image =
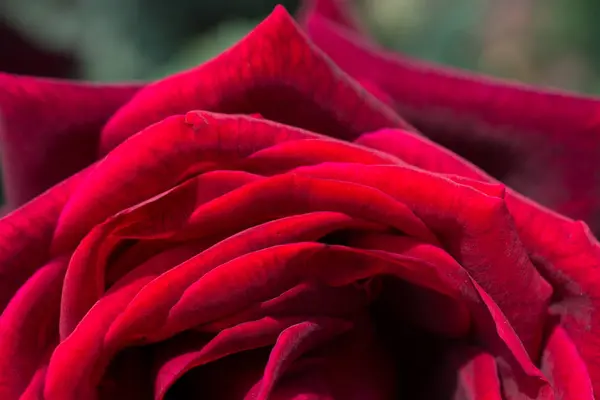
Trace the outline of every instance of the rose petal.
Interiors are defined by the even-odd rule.
[[[302,130],[248,117],[201,113],[198,117],[207,123],[203,126],[195,126],[195,119],[187,122],[183,116],[170,117],[142,131],[111,152],[72,195],[59,220],[55,236],[55,246],[59,248],[74,246],[94,226],[111,215],[170,189],[193,174],[213,169],[220,163],[239,160],[257,150],[283,141],[308,137],[310,133]]]
[[[363,132],[385,127],[409,127],[391,109],[364,90],[361,86],[339,70],[318,50],[307,39],[283,7],[277,6],[271,15],[238,44],[218,57],[193,69],[158,82],[139,92],[133,100],[115,114],[103,130],[101,148],[104,154],[130,136],[149,125],[169,116],[197,109],[230,113],[259,113],[266,118],[342,138],[351,139]]]
[[[352,249],[342,246],[313,243],[294,243],[257,251],[235,259],[209,272],[189,287],[175,306],[169,311],[169,316],[157,338],[168,336],[195,325],[221,318],[264,298],[269,298],[302,280],[317,280],[332,286],[345,285],[360,279],[382,274],[389,274],[448,294],[464,286],[461,282],[470,282],[471,293],[463,298],[472,304],[481,338],[503,362],[503,380],[509,389],[508,398],[515,399],[525,394],[533,398],[547,396],[550,389],[543,376],[532,363],[518,338],[496,305],[474,281],[456,278],[448,274],[448,270],[411,257]],[[463,269],[455,263],[453,274],[460,274]]]
[[[97,153],[101,128],[112,114],[132,97],[142,85],[95,85],[40,78],[16,76],[0,73],[0,116],[2,120],[0,131],[0,149],[2,153],[2,168],[6,200],[9,207],[14,208],[29,200],[97,160]]]
[[[173,267],[200,250],[188,244],[160,254],[129,273],[103,296],[85,316],[68,337],[62,341],[55,351],[50,362],[45,393],[48,399],[86,398],[92,394],[103,369],[112,355],[124,346],[140,338],[133,334],[137,330],[162,323],[160,309],[169,309],[179,296],[178,286],[194,280],[187,262],[174,269]],[[203,261],[202,268],[209,269],[240,254],[244,254],[254,248],[292,241],[316,239],[334,229],[353,225],[352,219],[334,212],[293,217],[257,226],[241,233],[200,254],[195,260]],[[66,381],[61,378],[68,370],[73,379]],[[202,276],[203,272],[195,271],[196,275]],[[162,273],[160,280],[155,278]],[[150,332],[143,335],[151,336]]]
[[[555,292],[555,299],[550,309],[552,314],[559,316],[561,325],[575,345],[581,357],[585,362],[596,394],[600,393],[600,365],[597,360],[600,349],[600,274],[598,267],[600,263],[600,245],[584,223],[571,221],[541,209],[516,197],[508,200],[515,218],[516,226],[523,241],[529,249],[537,266],[554,288]]]
[[[391,96],[398,111],[423,133],[474,162],[515,189],[566,215],[587,220],[596,229],[600,212],[600,198],[595,178],[597,168],[595,162],[600,156],[598,139],[600,103],[595,99],[554,91],[544,91],[433,66],[384,52],[361,37],[344,30],[317,13],[312,13],[306,23],[308,33],[316,44],[322,49],[348,74],[361,81],[368,81]]]
[[[246,171],[267,175],[278,173],[283,173],[300,166],[313,165],[325,162],[344,162],[366,164],[404,164],[402,161],[381,151],[368,151],[364,148],[344,142],[318,139],[305,139],[286,142],[260,150],[249,156],[236,166]]]
[[[336,23],[350,30],[361,33],[363,30],[360,25],[360,22],[353,13],[354,10],[347,4],[350,0],[306,0],[302,2],[302,7],[298,14],[299,15],[298,20],[303,24],[315,14],[316,14]]]
[[[390,154],[407,163],[429,171],[448,174],[455,174],[476,180],[481,180],[487,182],[497,182],[490,177],[478,168],[450,151],[424,137],[412,132],[396,129],[383,129],[373,132],[364,134],[355,140],[355,143]]]
[[[294,362],[304,354],[318,347],[323,345],[351,328],[352,325],[342,320],[326,319],[321,319],[304,321],[300,323],[289,327],[282,331],[271,351],[265,370],[260,391],[257,396],[257,400],[268,400],[276,385]]]
[[[80,182],[88,171],[84,170],[68,179],[44,193],[25,205],[0,219],[0,311],[4,308],[14,294],[36,270],[46,264],[54,256],[63,255],[65,251],[52,253],[51,246],[55,227],[61,211],[71,193]]]
[[[103,348],[103,337],[108,326],[127,304],[139,291],[145,285],[160,274],[192,256],[202,249],[200,245],[192,243],[173,248],[152,258],[127,275],[116,285],[99,301],[92,308],[70,336],[60,342],[51,357],[47,373],[44,391],[44,398],[49,400],[86,399],[93,399],[97,389],[96,387],[112,355],[110,348]],[[71,379],[64,379],[68,370]]]
[[[502,312],[485,291],[450,257],[430,246],[413,246],[407,251],[407,242],[401,237],[375,235],[371,237],[367,236],[354,243],[364,248],[380,250],[389,255],[398,254],[403,258],[410,257],[418,260],[426,266],[445,272],[452,282],[449,286],[461,289],[463,299],[470,309],[478,339],[483,344],[501,361],[500,370],[502,377],[503,392],[507,398],[512,399],[530,398],[541,399],[552,399],[552,390],[526,353],[524,347],[505,317]],[[389,294],[386,299],[390,299]]]
[[[18,399],[20,400],[44,400],[43,395],[43,391],[47,366],[43,366],[38,369],[35,373],[28,386]]]
[[[503,193],[496,187],[487,184],[490,192],[485,194],[468,186],[452,183],[440,176],[401,166],[374,166],[338,164],[333,163],[296,169],[297,173],[317,177],[347,181],[367,185],[378,189],[409,205],[437,235],[449,251],[499,305],[508,318],[533,358],[537,358],[546,312],[552,291],[550,286],[540,275],[529,259],[528,255],[515,229],[502,197],[494,196],[491,192]],[[512,296],[516,290],[521,295]]]
[[[553,288],[555,300],[552,309],[563,318],[562,326],[566,329],[587,365],[593,382],[600,382],[600,368],[595,361],[600,350],[600,343],[598,336],[600,316],[597,310],[600,310],[600,274],[596,272],[600,261],[600,246],[583,224],[569,220],[541,207],[507,188],[505,200],[520,237],[536,267]],[[428,140],[406,132],[397,130],[383,130],[358,138],[359,143],[379,149],[385,148],[397,157],[426,169],[446,173],[463,175],[486,181],[496,182],[466,161],[450,154]]]
[[[269,352],[269,348],[260,348],[234,354],[192,369],[175,382],[166,395],[165,399],[194,398],[207,398],[217,400],[225,400],[236,399],[253,400],[258,389],[260,381]]]
[[[340,213],[314,212],[279,219],[252,227],[219,243],[188,262],[166,273],[144,288],[124,311],[120,317],[114,321],[111,331],[107,333],[106,342],[125,341],[135,337],[152,337],[164,323],[172,306],[176,303],[187,288],[211,270],[226,262],[252,251],[280,244],[315,240],[335,230],[360,225],[357,221]],[[251,307],[252,303],[245,306]]]
[[[11,300],[6,309],[0,317],[0,398],[7,399],[18,398],[26,389],[32,380],[36,380],[36,371],[44,365],[58,340],[58,318],[62,281],[68,260],[63,258],[52,261],[38,270],[19,290]]]
[[[393,311],[399,320],[403,321],[447,337],[463,337],[468,335],[472,323],[469,309],[463,302],[440,292],[396,280],[391,282],[387,280],[384,285],[386,292],[385,301],[388,307],[395,307]],[[452,271],[456,266],[455,260],[442,249],[436,246],[418,241],[409,237],[400,236],[384,232],[362,232],[348,238],[344,244],[354,248],[387,250],[427,263]],[[449,263],[452,267],[447,267]]]
[[[181,376],[192,368],[217,360],[228,355],[274,344],[280,342],[281,335],[285,335],[289,329],[298,329],[308,325],[317,327],[324,323],[330,325],[328,333],[324,338],[330,338],[331,334],[338,335],[352,325],[342,320],[325,319],[312,321],[314,325],[302,318],[286,318],[276,320],[269,318],[246,322],[220,332],[211,340],[194,351],[187,351],[166,360],[159,368],[155,383],[155,400],[162,400],[166,392],[175,382]],[[277,347],[271,351],[270,360],[278,356]]]
[[[69,264],[65,278],[61,308],[60,330],[62,339],[69,335],[81,319],[105,292],[105,270],[109,256],[116,246],[125,239],[145,239],[163,236],[167,236],[171,233],[185,231],[185,223],[191,213],[199,206],[221,196],[231,190],[255,179],[254,175],[233,171],[217,171],[202,175],[132,208],[123,211],[94,228],[83,240],[74,252]]]
[[[358,400],[365,399],[380,400],[398,398],[398,385],[394,362],[387,350],[382,344],[369,319],[360,314],[354,324],[353,329],[294,361],[285,376],[280,379],[271,394],[273,399],[282,400],[293,398],[305,399],[339,399]]]
[[[594,396],[592,387],[587,370],[586,366],[580,357],[575,346],[563,328],[557,326],[552,329],[546,346],[542,360],[542,370],[552,384],[556,395],[556,399],[573,400],[593,400]]]
[[[204,171],[234,166],[246,157],[260,150],[289,141],[303,139],[334,140],[307,131],[266,120],[255,119],[247,116],[214,114],[206,112],[190,112],[184,118],[180,116],[172,117],[150,127],[128,140],[108,155],[71,197],[60,218],[55,236],[55,248],[72,248],[91,228],[111,215],[168,189],[191,175]],[[364,158],[376,156],[365,154]]]
[[[453,393],[452,399],[459,400],[502,400],[501,384],[499,380],[496,361],[492,355],[476,348],[458,345],[460,346],[449,349],[447,354],[444,356],[445,361],[441,369],[439,378],[442,383],[438,388],[432,389],[439,396],[448,396]]]

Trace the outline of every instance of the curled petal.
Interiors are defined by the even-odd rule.
[[[479,188],[458,184],[437,175],[402,166],[380,166],[358,165],[348,168],[347,164],[330,164],[298,168],[295,172],[315,177],[342,180],[369,186],[382,191],[407,204],[433,231],[449,251],[499,305],[510,321],[533,358],[537,359],[546,312],[552,292],[551,287],[532,264],[515,228],[514,223],[503,199],[504,193],[503,188],[479,182]],[[521,296],[512,296],[516,289]],[[477,189],[485,189],[487,194]]]

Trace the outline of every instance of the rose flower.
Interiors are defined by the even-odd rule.
[[[203,65],[145,86],[100,86],[0,75],[0,98],[3,120],[1,149],[8,207],[16,208],[0,220],[0,398],[60,400],[115,399],[398,399],[593,399],[600,389],[600,248],[587,226],[538,205],[422,135],[410,122],[427,122],[425,101],[405,121],[399,100],[375,79],[353,79],[316,46],[280,6],[239,44]],[[446,135],[441,121],[432,119],[433,134]],[[413,89],[425,96],[428,87]]]

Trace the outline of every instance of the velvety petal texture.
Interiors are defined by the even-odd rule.
[[[0,73],[0,152],[2,159],[2,170],[6,201],[9,207],[13,208],[17,207],[97,160],[98,144],[102,127],[113,113],[131,98],[142,85],[97,85],[76,83],[65,81],[12,75]]]
[[[508,188],[477,167],[415,131],[394,110],[396,100],[370,76],[355,81],[312,44],[283,8],[279,8],[236,46],[204,65],[142,88],[114,112],[100,132],[98,152],[103,157],[0,219],[0,398],[58,400],[178,399],[182,398],[288,400],[389,400],[393,399],[590,400],[600,393],[600,246],[585,224],[557,215]],[[313,1],[304,6],[303,20],[312,25],[315,18],[360,32],[351,14],[334,1]]]

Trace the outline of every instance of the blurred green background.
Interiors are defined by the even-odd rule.
[[[54,76],[64,76],[99,81],[153,79],[197,64],[217,54],[243,36],[278,3],[283,3],[291,13],[297,9],[299,0],[1,0],[0,5],[0,70]],[[600,93],[600,29],[595,20],[600,10],[599,0],[355,0],[357,8],[374,35],[387,47],[421,58],[455,66],[542,85],[565,88],[588,93]],[[31,48],[29,56],[23,54],[24,42]],[[15,45],[15,37],[22,45]]]

